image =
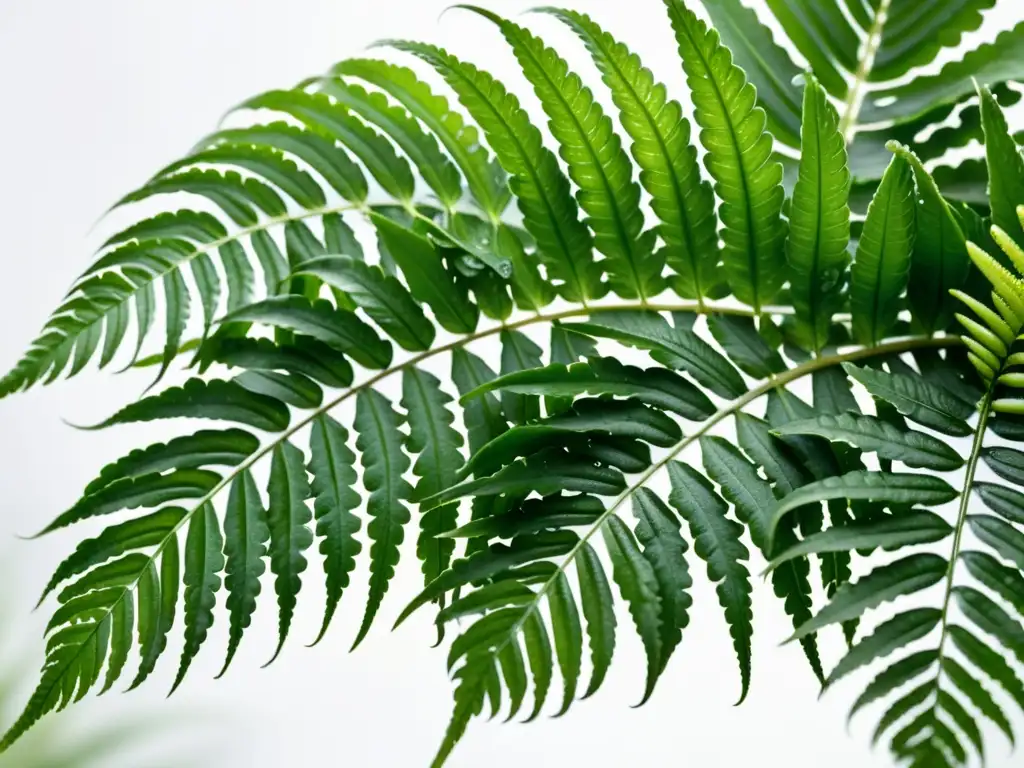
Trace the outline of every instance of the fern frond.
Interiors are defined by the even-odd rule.
[[[816,352],[827,344],[832,317],[841,306],[848,261],[847,246],[849,239],[849,208],[848,203],[850,179],[844,142],[838,131],[838,116],[828,100],[824,90],[813,76],[808,76],[803,97],[800,171],[793,193],[789,218],[789,233],[786,246],[791,275],[790,290],[795,311],[795,338]]]
[[[678,0],[665,0],[695,105],[695,119],[701,128],[701,142],[709,152],[705,159],[706,167],[716,183],[716,192],[723,202],[719,214],[722,223],[723,261],[730,286],[738,299],[758,309],[775,299],[784,282],[783,245],[786,229],[780,215],[784,196],[782,188],[782,166],[774,160],[772,136],[764,130],[764,111],[755,105],[756,91],[733,61],[731,52],[721,44],[718,32],[708,27]]]
[[[640,188],[632,179],[632,168],[610,121],[589,90],[556,52],[524,28],[478,7],[463,6],[496,23],[510,45],[527,79],[533,86],[549,119],[549,127],[560,147],[560,153],[578,190],[576,199],[587,216],[585,222],[594,234],[594,247],[607,258],[602,265],[608,276],[610,286],[618,295],[628,298],[654,296],[661,291],[660,278],[664,262],[654,251],[655,233],[643,231],[644,219],[640,207]]]
[[[923,159],[939,159],[951,146],[964,147],[983,136],[971,85],[972,78],[998,89],[1022,76],[1024,61],[1016,52],[1024,24],[1001,32],[994,41],[981,42],[951,58],[940,68],[935,64],[982,26],[984,18],[999,13],[997,0],[960,0],[923,4],[899,0],[865,3],[842,0],[768,0],[768,8],[785,34],[777,40],[739,0],[705,0],[704,6],[759,93],[758,103],[765,109],[772,132],[780,143],[797,150],[800,144],[798,96],[791,82],[797,70],[786,49],[797,49],[832,98],[840,103],[840,130],[848,145],[852,180],[873,193],[885,171],[883,147],[891,139],[908,145]],[[975,163],[957,167],[942,164],[934,174],[944,195],[957,200],[984,203],[987,180],[984,166]],[[927,75],[908,78],[907,74],[923,66],[931,69]],[[954,113],[962,118],[954,125],[943,124]]]
[[[181,585],[183,646],[173,687],[183,682],[220,612],[225,613],[227,671],[256,612],[262,575],[273,574],[278,617],[277,659],[295,621],[313,543],[323,559],[326,605],[316,642],[324,638],[346,593],[365,591],[357,647],[394,598],[403,542],[417,514],[416,558],[424,584],[397,618],[430,611],[455,684],[453,718],[433,764],[442,765],[477,715],[534,720],[548,710],[560,715],[605,685],[617,646],[618,611],[627,610],[647,659],[637,701],[652,698],[692,622],[692,567],[708,571],[738,660],[741,702],[754,684],[751,562],[760,556],[814,675],[826,689],[877,666],[852,711],[886,700],[876,738],[888,733],[895,756],[914,765],[958,767],[985,751],[985,720],[1012,738],[1014,713],[985,687],[992,681],[1024,708],[1016,661],[1024,658],[1021,593],[1024,582],[1024,453],[1009,445],[1023,440],[1024,259],[1021,156],[1001,108],[1016,101],[1019,27],[920,78],[906,76],[977,27],[993,0],[938,3],[771,0],[783,36],[737,0],[707,2],[715,30],[679,0],[665,0],[714,188],[703,177],[683,107],[627,47],[584,13],[547,9],[582,41],[601,78],[591,87],[565,57],[525,27],[475,7],[504,37],[548,121],[546,133],[505,83],[436,46],[406,41],[389,44],[428,65],[423,76],[386,60],[350,59],[289,89],[268,90],[233,109],[231,126],[211,133],[117,204],[159,207],[165,194],[187,194],[199,207],[142,218],[109,237],[0,389],[0,396],[124,356],[129,367],[186,370],[186,383],[147,394],[93,428],[180,418],[225,422],[134,451],[107,465],[45,533],[87,521],[103,526],[58,566],[42,597],[55,599],[40,684],[0,746],[3,750],[44,714],[118,681],[134,660],[133,688],[152,675],[175,626]],[[984,136],[988,160],[929,173],[936,160]],[[839,624],[850,649],[834,666],[817,637]],[[853,579],[852,558],[895,552]],[[801,92],[792,47],[811,65]],[[857,635],[891,601],[896,615]],[[990,82],[972,103],[971,74]],[[460,106],[433,90],[438,74]],[[266,499],[254,478],[269,469]],[[947,438],[973,437],[969,453]],[[828,597],[817,607],[812,578]],[[994,479],[975,481],[983,463]]]
[[[592,236],[579,221],[576,206],[570,195],[568,181],[562,173],[553,154],[543,146],[539,132],[532,124],[516,98],[490,75],[436,47],[421,44],[394,42],[392,46],[418,56],[436,68],[456,92],[465,107],[482,128],[497,157],[511,177],[511,185],[523,215],[526,228],[537,241],[538,251],[554,278],[563,284],[562,295],[569,300],[585,300],[601,297],[600,274],[590,252]]]
[[[665,244],[664,259],[677,275],[672,284],[677,294],[686,298],[717,297],[721,292],[721,279],[715,272],[719,260],[713,195],[710,184],[702,180],[695,150],[690,140],[691,128],[678,103],[668,99],[665,86],[655,80],[650,71],[643,67],[638,57],[583,13],[552,8],[542,10],[555,16],[576,32],[592,55],[619,111],[623,127],[633,141],[631,153],[640,170],[639,181],[652,198],[652,207],[659,220],[658,233]]]

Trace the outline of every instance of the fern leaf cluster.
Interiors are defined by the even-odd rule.
[[[1024,313],[1024,162],[1001,105],[1016,100],[1018,27],[930,74],[905,78],[976,28],[996,0],[939,3],[772,0],[768,5],[792,45],[782,45],[739,0],[706,0],[707,19],[681,0],[666,0],[665,43],[677,47],[693,107],[690,117],[632,50],[582,12],[543,8],[547,23],[563,25],[595,63],[601,82],[589,86],[534,29],[467,5],[510,49],[546,118],[547,135],[511,89],[481,68],[426,42],[389,41],[409,66],[371,57],[348,60],[289,89],[270,90],[235,107],[225,124],[116,205],[188,192],[197,207],[147,217],[111,236],[16,367],[0,381],[0,396],[115,361],[187,380],[147,392],[93,428],[183,418],[217,422],[112,461],[42,533],[91,521],[105,526],[59,564],[42,597],[56,600],[39,687],[0,745],[8,747],[45,714],[118,682],[134,662],[133,688],[152,675],[178,625],[185,639],[172,690],[182,684],[218,616],[229,625],[224,675],[261,604],[276,601],[279,631],[271,662],[285,650],[315,548],[326,577],[326,609],[316,641],[326,641],[342,598],[365,600],[362,623],[347,630],[353,648],[371,640],[379,619],[430,611],[443,638],[455,691],[452,720],[433,764],[442,765],[476,716],[561,714],[602,687],[628,622],[647,658],[640,703],[664,686],[689,631],[695,578],[712,582],[737,661],[740,702],[755,682],[753,590],[760,565],[822,690],[868,667],[880,669],[851,710],[886,703],[877,731],[909,765],[961,766],[985,755],[984,720],[1010,737],[1023,705],[1024,483],[1020,338]],[[980,137],[988,171],[978,189],[972,162],[948,169],[933,161]],[[413,552],[424,583],[418,595],[392,596],[392,578]],[[850,647],[838,662],[824,657],[817,638],[838,629]],[[896,614],[875,623],[874,609],[896,602]]]

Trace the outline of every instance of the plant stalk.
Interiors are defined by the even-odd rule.
[[[866,85],[874,64],[892,0],[881,0],[861,52],[853,83],[848,94],[838,128],[848,146],[853,142],[857,129],[857,121],[864,102]]]

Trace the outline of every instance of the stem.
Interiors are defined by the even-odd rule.
[[[965,474],[956,523],[946,579],[945,592],[942,608],[940,636],[937,654],[938,667],[935,680],[935,690],[936,702],[931,706],[936,707],[943,675],[942,659],[944,649],[948,635],[949,615],[955,572],[961,549],[963,531],[966,521],[970,497],[983,444],[988,421],[991,415],[991,405],[994,398],[994,382],[980,405],[979,418]]]
[[[853,142],[857,129],[857,121],[864,102],[866,83],[873,67],[892,0],[881,0],[859,58],[852,86],[845,101],[842,116],[838,127],[847,145]]]
[[[964,482],[954,532],[954,536],[946,582],[946,595],[943,603],[941,624],[942,630],[939,647],[940,655],[946,638],[948,622],[948,614],[953,585],[955,568],[961,548],[963,530],[967,516],[970,496],[983,444],[985,432],[991,413],[991,405],[994,393],[990,390],[986,395],[981,405],[979,418],[968,463],[966,467]]]

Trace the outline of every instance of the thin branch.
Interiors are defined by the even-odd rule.
[[[891,3],[891,0],[881,0],[861,52],[853,83],[846,100],[839,125],[839,130],[848,146],[853,142],[857,129],[857,123],[864,100],[866,83],[871,73],[881,40]]]

